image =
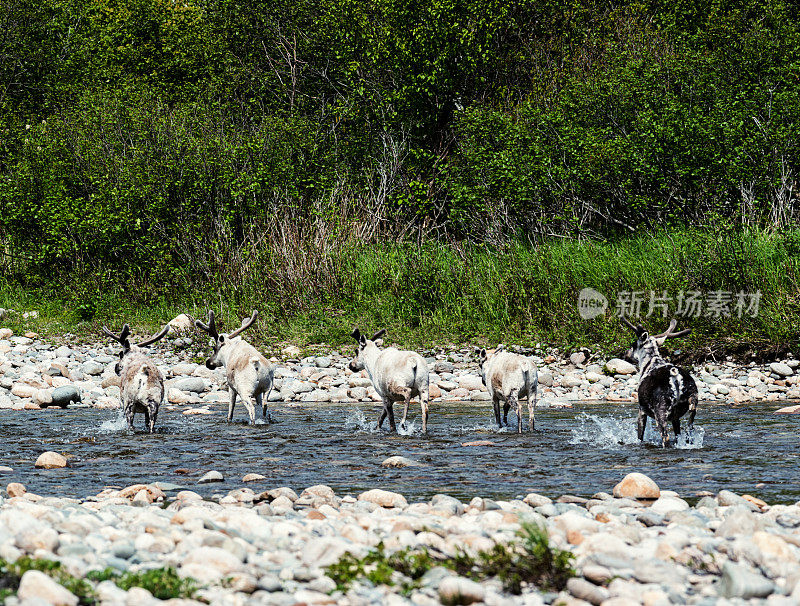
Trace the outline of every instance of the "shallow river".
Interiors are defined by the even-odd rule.
[[[50,410],[35,413],[0,410],[0,464],[14,468],[15,472],[3,474],[1,481],[21,481],[35,494],[85,497],[108,487],[158,480],[178,484],[208,496],[242,486],[241,477],[250,472],[262,473],[268,479],[247,484],[256,491],[286,485],[298,490],[314,484],[329,484],[341,496],[377,487],[400,492],[411,499],[446,493],[467,500],[475,495],[507,499],[533,491],[553,497],[567,493],[587,497],[598,491],[608,491],[628,471],[640,471],[652,477],[664,489],[672,489],[691,500],[697,491],[728,489],[757,496],[771,503],[800,501],[798,442],[800,415],[774,415],[776,406],[711,407],[699,410],[693,443],[662,449],[649,423],[645,444],[639,444],[635,434],[636,407],[599,404],[537,411],[537,430],[532,434],[498,430],[490,420],[491,406],[485,403],[433,404],[427,437],[420,434],[417,406],[405,436],[375,429],[379,406],[363,404],[304,404],[300,406],[271,405],[276,424],[251,426],[243,424],[244,410],[238,407],[234,423],[227,423],[222,405],[210,416],[187,416],[162,409],[154,436],[142,432],[143,417],[136,415],[137,433],[129,432],[117,411],[89,409]],[[69,469],[34,470],[34,460],[43,450],[54,450],[75,458]],[[419,462],[420,466],[392,469],[381,468],[382,460],[399,454]],[[197,485],[197,479],[210,468],[220,471],[227,479],[221,483]],[[468,441],[491,440],[491,446],[464,446]]]

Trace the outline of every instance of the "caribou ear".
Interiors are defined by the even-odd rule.
[[[366,336],[362,334],[363,335],[360,335],[359,343],[361,347],[365,347],[367,344],[367,340]]]
[[[649,338],[649,334],[647,331],[643,331],[640,335],[639,338],[641,341],[645,341]]]
[[[355,327],[351,335],[355,340],[360,342],[361,338],[361,334],[359,329]]]
[[[377,347],[382,347],[384,343],[383,339],[382,338],[378,338],[373,341]]]
[[[487,358],[487,352],[485,348],[480,348],[479,352],[479,356],[481,361],[485,361]]]

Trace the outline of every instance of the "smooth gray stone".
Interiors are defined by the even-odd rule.
[[[723,597],[748,599],[755,598],[764,598],[775,592],[776,587],[770,580],[744,566],[727,561],[723,565],[722,576],[717,585],[718,594]]]
[[[172,382],[171,387],[186,392],[201,393],[207,391],[209,384],[206,380],[200,377],[182,377],[184,378],[177,379]]]
[[[695,509],[698,509],[702,507],[708,508],[713,510],[718,507],[718,502],[712,497],[705,496],[700,499],[695,506]]]
[[[59,387],[53,390],[52,395],[52,406],[59,406],[63,408],[67,407],[71,403],[77,403],[81,401],[81,394],[78,387],[70,385]]]
[[[636,514],[636,519],[643,524],[648,527],[664,525],[664,516],[655,512],[649,511],[643,511]]]
[[[574,597],[584,600],[596,606],[598,606],[610,597],[610,593],[606,588],[598,586],[584,579],[573,577],[568,580],[566,588]]]
[[[720,506],[742,506],[746,507],[752,511],[759,511],[759,508],[754,504],[750,502],[733,492],[728,490],[721,490],[717,496],[717,500]]]
[[[157,481],[153,485],[165,492],[172,491],[177,491],[184,490],[185,486],[175,484],[168,482]]]
[[[276,592],[281,590],[282,586],[278,576],[268,574],[261,577],[258,581],[257,586],[258,588],[268,592]]]
[[[465,508],[464,504],[457,499],[448,495],[442,494],[438,494],[433,496],[430,503],[432,508],[441,509],[449,512],[453,515],[460,515],[464,513]]]

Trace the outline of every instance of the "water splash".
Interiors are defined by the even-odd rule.
[[[698,426],[694,426],[691,432],[687,434],[686,430],[682,430],[675,445],[675,448],[682,449],[699,449],[703,447],[705,432],[705,428]]]
[[[102,433],[109,433],[123,431],[128,428],[127,421],[121,408],[116,418],[107,420],[101,423],[97,430]]]
[[[477,423],[473,425],[462,425],[454,428],[454,432],[462,434],[483,433],[516,433],[516,424],[515,420],[510,420],[509,425],[499,428],[495,422],[491,422]],[[523,421],[523,429],[527,428]]]
[[[421,426],[417,427],[415,420],[407,420],[404,426],[401,422],[397,424],[397,431],[398,435],[404,436],[421,435]]]
[[[345,429],[350,432],[361,433],[378,433],[377,422],[373,421],[368,421],[363,411],[358,408],[352,408],[345,418],[344,423]]]
[[[344,424],[347,431],[357,433],[365,433],[374,434],[381,433],[376,421],[368,421],[364,412],[360,409],[352,409],[345,418]],[[397,434],[403,436],[422,435],[421,426],[417,426],[415,419],[407,420],[404,427],[396,417],[397,425]],[[388,420],[384,420],[384,427],[388,427]]]
[[[578,426],[571,430],[572,434],[571,444],[585,444],[604,449],[615,450],[627,446],[638,444],[636,417],[623,418],[605,417],[585,413],[581,413],[574,418]],[[702,448],[705,434],[704,428],[696,426],[688,437],[686,432],[682,431],[674,447],[680,449],[697,449]],[[650,419],[645,429],[644,442],[655,445],[661,445],[661,437],[655,428],[654,422]]]

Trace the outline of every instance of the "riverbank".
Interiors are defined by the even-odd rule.
[[[322,484],[298,492],[286,487],[257,492],[243,486],[211,502],[190,491],[151,483],[110,490],[80,500],[32,495],[20,484],[9,484],[0,503],[0,558],[12,563],[25,556],[62,563],[45,571],[75,589],[74,579],[90,580],[79,587],[83,602],[116,605],[160,603],[144,586],[165,591],[152,579],[171,574],[174,604],[465,604],[482,602],[489,605],[590,604],[729,604],[731,599],[767,598],[770,604],[795,604],[800,597],[800,506],[770,505],[758,499],[725,491],[702,497],[695,506],[641,474],[634,474],[586,499],[566,495],[554,500],[532,492],[520,499],[494,500],[476,496],[466,503],[442,494],[424,502],[410,502],[401,494],[376,489],[341,496]],[[7,597],[5,604],[40,604],[34,598],[61,595],[54,603],[77,604],[79,599],[41,575],[28,573],[18,597]],[[508,571],[517,571],[514,549],[547,563],[529,575],[558,572],[540,577],[544,589],[526,581],[508,582]],[[545,531],[535,556],[523,538],[537,526]],[[122,589],[118,584],[122,576],[141,585]],[[142,572],[153,571],[145,583]]]
[[[107,342],[60,344],[41,338],[34,332],[17,335],[8,327],[0,330],[0,409],[33,410],[55,405],[115,408],[119,406],[119,378],[114,371],[119,348]],[[566,357],[551,349],[531,349],[508,346],[532,357],[539,369],[538,407],[560,407],[583,401],[635,402],[638,379],[636,368],[625,360],[580,351]],[[295,346],[286,346],[270,360],[276,367],[274,388],[269,397],[269,402],[376,402],[380,400],[364,371],[354,373],[347,367],[353,348],[317,350],[317,355],[301,356],[301,350]],[[222,369],[210,370],[200,363],[205,355],[204,340],[191,331],[179,332],[150,348],[152,357],[166,377],[166,410],[174,410],[187,415],[211,413],[210,406],[230,401]],[[800,360],[789,358],[764,364],[708,363],[691,366],[703,403],[723,404],[800,399]],[[486,401],[490,398],[480,377],[475,348],[423,351],[430,369],[430,395],[433,402]]]
[[[694,362],[732,359],[743,363],[772,361],[793,352],[797,358],[798,329],[789,319],[800,315],[800,232],[789,229],[779,233],[757,230],[696,230],[671,231],[614,240],[546,239],[536,243],[510,241],[497,246],[429,241],[414,243],[390,239],[373,244],[321,234],[286,250],[270,240],[248,252],[247,263],[215,266],[200,276],[185,275],[179,267],[165,280],[143,272],[144,268],[106,267],[82,267],[73,273],[53,274],[51,266],[38,268],[18,262],[0,270],[0,308],[18,310],[0,319],[0,324],[20,334],[31,330],[53,340],[70,333],[72,340],[95,341],[103,324],[113,327],[128,321],[137,333],[154,332],[166,321],[186,311],[202,318],[211,307],[224,327],[238,326],[239,320],[258,308],[261,318],[248,332],[248,338],[262,350],[279,355],[287,345],[298,345],[303,351],[348,346],[354,325],[366,331],[388,328],[389,339],[409,349],[450,348],[462,344],[492,347],[500,342],[572,352],[584,349],[609,354],[626,350],[632,337],[613,314],[620,312],[643,319],[648,330],[662,331],[673,316],[694,333],[667,347],[681,351],[677,359]],[[579,308],[579,293],[589,288],[597,293],[589,302],[600,307]]]

